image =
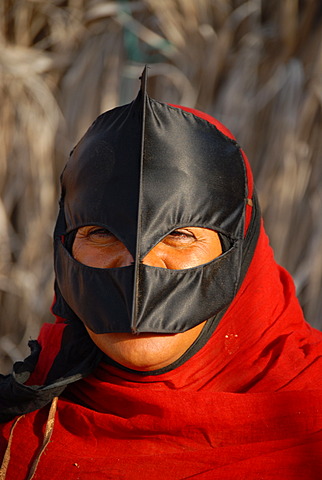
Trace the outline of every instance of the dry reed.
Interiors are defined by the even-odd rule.
[[[150,94],[157,99],[196,107],[216,116],[231,128],[248,154],[254,170],[266,225],[279,262],[293,274],[306,316],[315,327],[322,328],[322,160],[321,112],[322,94],[322,14],[320,1],[279,0],[147,0],[137,1],[53,0],[3,0],[0,4],[0,87],[1,114],[0,163],[0,362],[3,369],[12,361],[25,355],[27,338],[36,336],[41,322],[52,320],[49,311],[53,284],[51,234],[57,209],[58,177],[69,150],[96,116],[103,111],[131,100],[137,93],[139,76],[145,62],[150,65]]]

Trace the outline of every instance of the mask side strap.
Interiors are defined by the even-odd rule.
[[[145,124],[146,112],[147,90],[147,67],[145,66],[141,77],[141,87],[143,107],[142,110],[142,128],[140,160],[139,192],[138,207],[138,211],[136,249],[134,263],[134,279],[133,294],[132,311],[131,328],[133,333],[137,333],[137,317],[138,303],[139,291],[138,293],[139,285],[140,245],[141,243],[141,222],[142,200],[142,186],[143,166],[145,142]]]
[[[60,201],[59,207],[59,211],[57,221],[54,230],[54,239],[63,236],[66,230],[66,224],[64,212],[64,206],[62,198]]]

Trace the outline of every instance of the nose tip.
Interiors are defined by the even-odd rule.
[[[131,265],[134,261],[133,257],[130,252],[126,249],[123,253],[119,258],[118,266],[121,267],[127,266]]]

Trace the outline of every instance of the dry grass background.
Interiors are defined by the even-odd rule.
[[[27,339],[36,336],[42,322],[52,320],[49,309],[53,293],[52,253],[51,238],[57,207],[59,174],[72,146],[99,113],[133,99],[139,87],[138,78],[145,63],[150,65],[149,94],[159,100],[194,106],[216,116],[231,128],[248,155],[254,170],[266,224],[278,261],[293,274],[306,317],[315,327],[322,328],[322,75],[322,12],[320,0],[145,0],[139,1],[59,0],[1,0],[0,5],[0,99],[1,106],[0,161],[0,360],[2,371],[12,361],[25,356]]]

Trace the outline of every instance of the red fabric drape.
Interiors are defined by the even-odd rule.
[[[320,479],[322,470],[322,401],[321,374],[322,334],[305,323],[295,295],[293,283],[287,272],[275,264],[265,233],[262,229],[252,262],[239,292],[208,343],[192,358],[176,369],[165,374],[142,376],[103,364],[89,377],[70,386],[68,390],[68,399],[60,399],[51,441],[40,459],[34,480],[67,478],[72,480],[131,479],[255,479]],[[48,407],[21,418],[14,431],[6,480],[24,480],[42,440],[48,412]],[[43,347],[37,371],[44,371],[59,350],[62,323],[45,327],[41,337]],[[1,448],[5,449],[10,432],[11,424],[3,426]]]

